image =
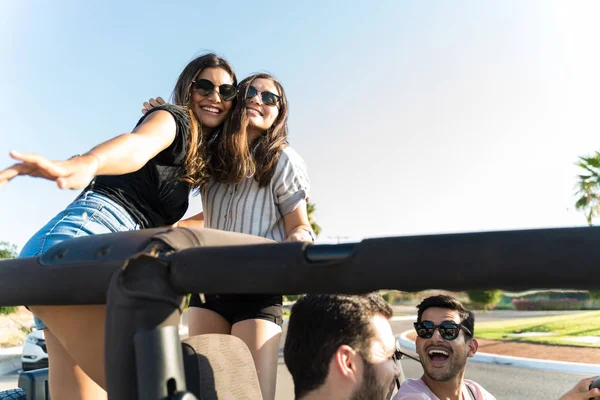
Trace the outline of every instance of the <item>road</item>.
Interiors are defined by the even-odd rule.
[[[1,376],[0,377],[0,391],[1,391],[14,388],[17,386],[18,375],[18,371],[16,370],[8,374]]]
[[[479,383],[490,392],[495,395],[497,399],[517,400],[526,399],[556,399],[570,388],[579,380],[586,376],[577,374],[524,369],[515,367],[477,363],[469,363],[467,368],[466,377]],[[281,349],[280,354],[278,374],[278,382],[276,400],[286,400],[293,399],[293,386],[291,378],[284,364]],[[531,317],[532,313],[496,312],[483,314],[477,314],[477,321],[509,319],[523,317]],[[417,362],[410,360],[403,360],[402,365],[407,378],[419,378],[422,374],[422,369]],[[0,376],[0,390],[17,387],[18,371],[14,371],[4,376]],[[396,335],[412,328],[412,321],[392,321],[392,327]],[[283,337],[281,342],[283,346]]]

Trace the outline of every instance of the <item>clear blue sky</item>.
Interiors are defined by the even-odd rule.
[[[591,1],[380,1],[375,2],[321,1],[296,2],[118,1],[28,1],[8,0],[0,2],[0,166],[9,166],[9,149],[39,153],[58,160],[87,150],[95,144],[132,129],[140,116],[141,103],[151,96],[169,96],[179,72],[194,56],[211,49],[231,61],[241,78],[255,71],[269,71],[281,79],[290,99],[290,142],[308,163],[323,242],[339,235],[352,240],[374,236],[585,225],[584,215],[573,210],[577,157],[598,150],[599,127],[600,57],[597,51],[599,2]],[[52,183],[23,177],[0,189],[0,238],[22,246],[32,234],[76,196],[77,192],[61,191]],[[190,212],[202,209],[197,197]]]

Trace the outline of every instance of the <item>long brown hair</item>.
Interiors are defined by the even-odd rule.
[[[231,77],[234,85],[237,86],[237,79],[233,68],[229,62],[213,53],[209,53],[198,57],[191,61],[184,69],[181,73],[176,83],[171,97],[173,104],[180,106],[188,112],[190,119],[190,128],[185,160],[184,165],[185,173],[181,180],[189,184],[191,187],[198,188],[205,183],[208,179],[206,168],[205,134],[203,131],[201,123],[196,118],[191,107],[192,92],[193,90],[192,83],[205,68],[220,68],[226,71]],[[229,118],[227,116],[223,125],[225,125]],[[232,108],[235,107],[236,98],[233,103]],[[222,129],[222,126],[216,129]]]
[[[287,139],[288,131],[287,127],[288,109],[287,99],[282,85],[271,75],[264,73],[258,73],[250,76],[241,81],[238,87],[238,100],[231,113],[229,123],[224,124],[223,129],[207,147],[207,167],[209,175],[217,181],[235,184],[251,176],[259,182],[259,186],[263,187],[268,185],[274,173],[281,152],[287,145]],[[255,79],[269,79],[275,84],[281,98],[278,115],[270,128],[250,144],[248,138],[248,128],[249,122],[246,107],[246,93]]]

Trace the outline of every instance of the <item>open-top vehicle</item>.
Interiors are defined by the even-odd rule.
[[[457,291],[468,289],[493,289],[518,290],[548,288],[600,290],[597,272],[600,261],[600,228],[576,228],[415,236],[368,239],[358,243],[333,245],[297,243],[273,243],[258,237],[206,229],[153,229],[76,238],[55,245],[41,257],[0,261],[0,305],[22,305],[107,304],[105,357],[107,393],[110,399],[261,399],[252,357],[241,340],[225,335],[204,335],[180,341],[177,329],[185,296],[189,293],[360,293],[383,289],[414,291],[435,288]],[[31,400],[47,399],[47,372],[39,370],[22,374],[19,384]],[[16,396],[24,396],[23,392],[12,392]]]

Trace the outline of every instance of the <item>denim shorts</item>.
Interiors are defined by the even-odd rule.
[[[136,230],[141,227],[125,209],[106,196],[92,191],[86,191],[64,210],[52,219],[27,242],[20,253],[19,258],[40,256],[54,245],[68,239],[90,235]],[[34,316],[35,327],[40,330],[45,328],[43,322]]]

